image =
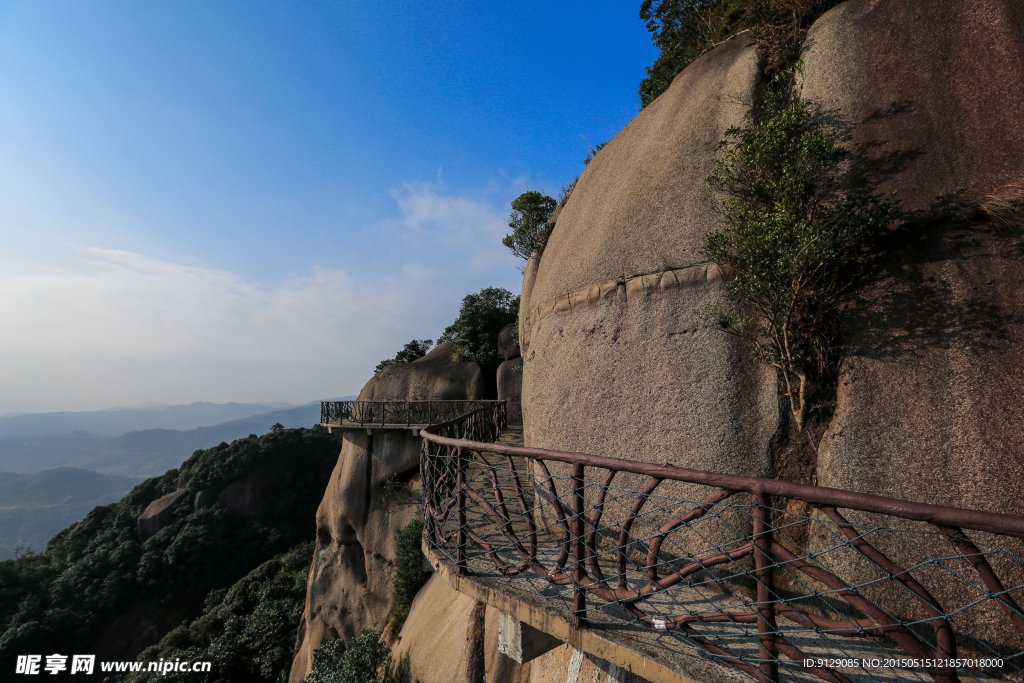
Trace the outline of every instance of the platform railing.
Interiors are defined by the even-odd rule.
[[[487,407],[422,430],[423,509],[427,544],[462,574],[501,577],[515,590],[524,590],[561,604],[575,628],[635,628],[671,633],[700,646],[717,659],[763,682],[812,675],[833,682],[929,678],[942,682],[1024,676],[1024,544],[1024,517],[919,503],[842,490],[591,455],[495,444],[505,425],[498,407]]]
[[[363,426],[404,425],[408,427],[446,422],[481,407],[498,405],[501,401],[441,400],[397,401],[321,401],[321,424]]]

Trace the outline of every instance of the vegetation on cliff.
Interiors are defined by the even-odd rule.
[[[377,374],[385,368],[398,363],[410,363],[424,356],[432,348],[433,340],[427,339],[418,340],[414,339],[409,342],[391,359],[382,360],[374,369],[374,374]]]
[[[703,252],[716,262],[730,265],[737,274],[727,285],[727,299],[750,303],[757,315],[739,314],[719,304],[709,307],[708,314],[727,330],[754,341],[754,357],[780,370],[797,428],[803,429],[810,381],[833,372],[839,354],[843,307],[856,296],[855,283],[864,252],[871,239],[888,225],[898,205],[894,197],[880,200],[861,194],[839,195],[837,169],[850,152],[835,141],[835,132],[812,120],[808,103],[801,101],[791,86],[792,69],[780,72],[761,92],[760,105],[749,113],[744,128],[731,127],[719,148],[725,150],[708,180],[710,187],[725,196],[721,206],[726,226],[707,235]]]
[[[424,525],[422,519],[416,519],[403,528],[396,531],[398,555],[394,580],[393,602],[390,617],[393,623],[393,629],[397,633],[407,618],[416,595],[428,580],[429,574],[422,569],[425,559],[422,549],[422,540]]]
[[[311,429],[278,429],[259,437],[255,435],[194,453],[181,467],[141,483],[119,502],[91,510],[84,519],[54,536],[43,553],[0,563],[0,660],[11,662],[17,653],[83,652],[119,616],[132,610],[167,629],[196,618],[219,602],[207,599],[211,592],[228,588],[259,565],[285,553],[312,536],[316,509],[335,463],[340,445],[337,437],[318,427]],[[246,518],[215,505],[195,510],[191,502],[199,490],[217,491],[248,476],[261,474],[273,483],[258,511]],[[150,503],[162,496],[183,489],[188,493],[174,510],[168,523],[151,537],[140,543],[136,520]],[[295,632],[291,629],[287,647],[292,647]]]
[[[357,637],[348,642],[339,639],[325,640],[315,652],[310,674],[305,677],[302,683],[393,683],[393,680],[385,673],[391,661],[390,649],[380,640],[381,631],[373,629],[364,629]]]
[[[508,220],[508,225],[512,232],[503,238],[503,243],[512,253],[525,261],[535,252],[542,253],[545,247],[550,233],[547,223],[557,204],[556,200],[537,191],[528,191],[516,198],[511,205],[513,210]]]
[[[474,361],[487,368],[496,368],[499,363],[497,350],[498,334],[502,328],[515,322],[518,318],[520,299],[504,288],[496,287],[488,287],[475,294],[469,294],[463,299],[458,317],[443,333],[438,343],[453,342],[456,347],[456,358],[461,361]]]
[[[286,683],[292,660],[295,636],[304,608],[306,585],[314,542],[302,543],[256,568],[228,589],[214,589],[207,594],[201,615],[193,620],[187,620],[173,630],[156,645],[145,650],[137,659],[147,662],[182,660],[212,662],[211,671],[204,676],[204,683],[231,683],[237,681],[260,681]],[[124,680],[128,683],[148,683],[158,681],[196,681],[196,674],[173,672],[132,674]]]
[[[675,76],[703,53],[740,31],[749,30],[757,41],[765,72],[770,78],[796,61],[807,29],[815,19],[841,0],[643,0],[639,16],[646,24],[659,55],[653,64],[646,69],[647,77],[640,83],[639,94],[642,107],[646,107],[668,88]]]

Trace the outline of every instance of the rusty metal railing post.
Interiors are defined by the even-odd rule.
[[[574,464],[573,469],[573,498],[572,502],[573,510],[573,554],[574,566],[572,575],[574,587],[573,612],[573,626],[578,629],[583,629],[587,627],[585,589],[583,588],[585,555],[584,550],[584,520],[583,516],[584,502],[584,482],[585,466],[581,464]]]
[[[775,599],[773,581],[772,561],[769,555],[772,537],[769,519],[770,497],[761,490],[754,493],[755,504],[753,526],[753,543],[755,547],[755,578],[757,585],[757,608],[759,640],[759,678],[763,681],[774,683],[778,682],[777,651],[775,636],[777,629],[775,613]]]
[[[457,462],[457,519],[458,523],[456,556],[457,574],[464,577],[467,573],[467,560],[466,556],[467,536],[466,528],[467,524],[465,483],[466,465],[466,460],[463,454],[463,449],[459,448],[456,450]]]

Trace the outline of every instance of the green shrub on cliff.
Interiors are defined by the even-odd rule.
[[[556,200],[537,191],[528,191],[516,198],[511,204],[513,211],[508,220],[508,225],[513,231],[503,239],[503,245],[511,250],[513,254],[526,261],[534,252],[542,253],[546,245],[549,234],[547,222],[557,205]]]
[[[439,343],[454,342],[459,360],[476,362],[486,367],[494,368],[499,364],[497,351],[498,335],[503,327],[516,321],[518,317],[520,298],[503,288],[488,287],[475,294],[469,294],[462,301],[458,318],[442,333]]]
[[[727,330],[754,341],[754,356],[780,370],[798,430],[803,427],[811,378],[831,371],[837,357],[843,306],[854,298],[858,266],[870,240],[888,224],[898,205],[894,197],[881,200],[858,194],[841,195],[837,190],[837,167],[850,153],[834,141],[835,132],[816,123],[791,86],[792,71],[786,71],[761,91],[761,104],[749,113],[745,127],[729,129],[720,147],[725,153],[708,179],[710,188],[725,196],[721,206],[726,226],[707,235],[703,252],[717,263],[730,265],[737,273],[727,285],[726,299],[750,304],[756,315],[745,315],[720,304],[709,307],[705,313]]]
[[[314,659],[310,674],[303,679],[302,683],[395,683],[385,672],[391,660],[390,652],[386,644],[380,641],[381,631],[373,629],[365,629],[349,643],[339,639],[323,641],[314,654]]]
[[[380,373],[383,369],[391,365],[401,363],[410,363],[424,356],[431,348],[433,341],[428,339],[418,340],[414,339],[404,345],[404,347],[396,354],[394,358],[381,361],[374,369],[374,374]]]
[[[304,608],[307,577],[315,543],[306,542],[256,568],[228,589],[213,590],[207,595],[202,614],[194,620],[185,622],[140,655],[139,660],[145,662],[182,660],[211,662],[211,672],[204,674],[204,683],[231,683],[242,680],[257,683],[287,683],[294,651],[295,636]],[[148,673],[129,675],[125,683],[188,682],[196,680],[196,674],[176,672]]]
[[[394,589],[392,607],[390,616],[393,621],[393,627],[396,631],[400,629],[408,615],[416,595],[429,578],[429,574],[423,570],[424,556],[421,548],[424,525],[422,519],[416,519],[397,532],[397,564],[393,585]]]

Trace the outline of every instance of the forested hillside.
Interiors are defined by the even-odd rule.
[[[57,534],[42,553],[0,563],[0,666],[13,668],[16,654],[96,652],[98,659],[134,659],[140,650],[183,623],[207,613],[201,625],[192,629],[192,636],[161,645],[162,650],[211,644],[232,613],[251,616],[252,609],[238,607],[255,601],[265,605],[247,640],[227,636],[221,642],[261,651],[264,660],[248,660],[255,668],[244,676],[247,681],[278,680],[280,671],[286,671],[302,602],[309,542],[314,537],[314,514],[339,452],[340,440],[321,429],[278,429],[259,437],[252,436],[195,453],[179,467],[141,483],[119,502],[93,509],[84,519]],[[181,502],[166,512],[156,533],[141,541],[138,518],[154,500],[179,491]],[[277,609],[260,596],[282,580],[280,595],[287,603]],[[263,565],[240,589],[232,589],[233,584]],[[232,654],[217,648],[210,656],[231,658]],[[231,679],[232,666],[214,669]],[[231,500],[245,500],[241,508]]]

